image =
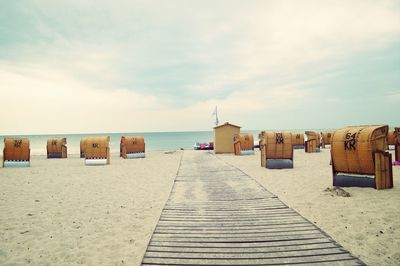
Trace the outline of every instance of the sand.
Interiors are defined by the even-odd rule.
[[[306,153],[302,150],[295,150],[294,157],[294,169],[274,170],[260,168],[260,155],[258,150],[254,156],[235,156],[224,154],[216,157],[240,169],[253,178],[277,196],[286,204],[297,211],[306,218],[317,225],[345,248],[369,265],[400,265],[400,166],[393,166],[394,188],[386,190],[376,190],[372,188],[343,188],[344,191],[349,193],[351,197],[344,197],[340,191],[332,191],[332,176],[330,163],[330,149],[322,149],[322,153]]]
[[[48,160],[43,156],[32,156],[32,167],[23,169],[0,169],[0,265],[109,265],[139,265],[165,203],[170,193],[179,164],[182,152],[178,151],[171,154],[160,152],[148,152],[145,159],[124,160],[113,154],[110,166],[83,166],[83,159],[73,156],[67,159],[56,159]],[[295,150],[295,168],[288,170],[269,170],[260,167],[260,156],[258,150],[254,156],[234,156],[230,154],[217,155],[216,160],[220,159],[242,170],[280,198],[286,204],[317,225],[348,250],[370,265],[400,265],[400,167],[394,167],[395,189],[378,191],[370,188],[344,188],[344,191],[350,193],[350,197],[339,196],[344,192],[332,190],[332,178],[329,163],[329,148],[318,154],[307,154],[302,150]]]
[[[84,166],[84,161],[76,156],[65,159],[47,159],[43,156],[32,156],[31,167],[18,169],[0,168],[0,265],[115,265],[139,265],[163,207],[169,195],[180,162],[181,152],[166,154],[162,152],[146,152],[147,158],[141,159],[124,160],[113,154],[110,166]]]

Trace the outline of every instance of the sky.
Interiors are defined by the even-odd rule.
[[[378,124],[400,126],[400,1],[351,0],[347,1],[268,1],[230,1],[154,0],[147,1],[61,0],[0,0],[0,134],[30,134],[185,131],[211,130],[214,125],[213,110],[218,105],[219,121],[240,125],[245,129],[292,129],[335,128],[353,125]]]

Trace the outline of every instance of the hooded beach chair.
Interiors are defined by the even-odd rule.
[[[3,161],[3,167],[30,167],[30,144],[28,138],[4,138]]]
[[[392,161],[391,154],[386,151],[387,145],[387,141],[388,125],[378,125],[376,126],[362,126],[348,127],[336,130],[332,135],[331,144],[331,154],[333,181],[333,186],[349,186],[372,187],[379,189],[393,188]]]
[[[395,127],[394,131],[395,133],[395,160],[397,165],[399,165],[400,161],[400,127]]]
[[[85,164],[88,165],[103,165],[110,164],[110,150],[109,145],[110,137],[108,136],[101,136],[97,137],[91,137],[86,139],[85,146],[84,145],[85,151]]]
[[[303,149],[304,147],[304,134],[302,133],[292,133],[292,144],[294,149]]]
[[[237,155],[253,155],[254,153],[254,139],[252,134],[245,133],[241,133],[239,134],[235,134],[233,139],[234,145],[234,154]]]
[[[389,145],[396,145],[396,133],[395,129],[391,128],[390,128],[388,132],[387,143]]]
[[[135,158],[144,158],[145,156],[145,144],[144,137],[142,136],[123,136],[121,137],[120,146],[120,151],[121,155],[124,159]]]
[[[268,132],[262,131],[259,135],[260,140],[261,162],[261,166],[266,168],[273,169],[293,168],[293,155],[292,134],[283,132],[283,133],[272,132]]]
[[[86,143],[88,138],[82,138],[80,141],[80,158],[85,158],[85,149]]]
[[[67,155],[66,138],[51,138],[47,140],[47,158],[67,158]]]
[[[322,139],[321,146],[323,148],[325,148],[326,145],[331,145],[331,140],[332,132],[321,132],[321,141]]]
[[[305,147],[305,152],[309,153],[320,152],[320,134],[316,132],[312,131],[305,131],[306,137],[307,135],[307,141],[306,139],[305,144],[304,149]]]

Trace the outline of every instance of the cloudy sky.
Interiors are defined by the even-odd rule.
[[[228,121],[248,129],[334,128],[348,125],[385,123],[400,126],[400,1],[267,1],[189,1],[146,1],[17,0],[0,2],[0,134],[77,133],[212,130],[213,123],[212,111],[217,104],[221,123]]]

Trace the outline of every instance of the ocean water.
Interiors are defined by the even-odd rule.
[[[121,136],[125,135],[127,136],[131,135],[133,136],[137,135],[144,136],[147,151],[162,151],[182,149],[193,149],[194,142],[206,142],[213,141],[213,131],[194,131],[192,132],[147,132],[125,133],[115,133],[93,134],[66,134],[44,135],[22,135],[4,136],[0,135],[0,149],[3,150],[3,143],[2,139],[5,137],[26,137],[30,139],[31,154],[36,155],[46,155],[47,138],[58,137],[67,137],[67,142],[68,154],[79,154],[80,150],[80,139],[92,136],[110,136],[110,148],[112,153],[119,153],[119,145]],[[242,130],[242,132],[253,134],[256,143],[258,140],[258,135],[261,130]],[[300,132],[304,132],[304,128],[295,130],[286,130],[284,131]]]

